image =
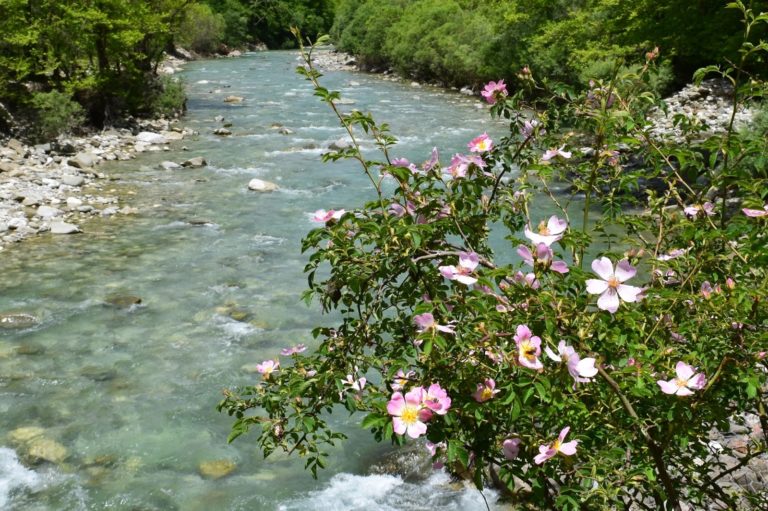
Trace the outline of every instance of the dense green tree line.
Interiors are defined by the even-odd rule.
[[[157,0],[153,1],[113,0],[86,0],[75,2],[63,2],[52,0],[3,0],[0,16],[0,101],[9,110],[23,113],[27,110],[70,112],[74,115],[80,105],[89,119],[96,124],[102,124],[126,113],[140,113],[150,111],[161,90],[159,82],[152,78],[163,52],[172,40],[191,0]]]
[[[396,0],[385,2],[374,0],[340,0],[332,33],[339,47],[359,55],[363,63],[371,67],[392,66],[400,72],[422,79],[434,80],[453,85],[476,84],[501,77],[513,80],[521,68],[527,65],[537,74],[574,83],[609,74],[617,61],[640,62],[645,52],[659,46],[667,71],[664,82],[689,80],[693,70],[707,64],[735,57],[743,36],[741,23],[735,12],[726,10],[724,0]],[[752,7],[756,12],[768,10],[768,1],[752,1]]]
[[[24,124],[28,136],[47,138],[86,121],[97,126],[111,123],[127,115],[146,115],[167,112],[182,104],[183,98],[180,85],[158,79],[156,72],[165,52],[177,44],[188,45],[205,54],[262,41],[274,49],[294,43],[289,28],[297,24],[310,37],[329,31],[334,12],[334,0],[82,0],[67,2],[52,0],[0,0],[0,134]]]
[[[290,31],[290,26],[299,26],[302,32],[313,38],[329,31],[335,15],[335,0],[205,0],[189,9],[180,36],[179,42],[197,52],[206,53],[223,52],[232,47],[240,47],[261,42],[271,49],[290,48],[295,47],[296,43]]]

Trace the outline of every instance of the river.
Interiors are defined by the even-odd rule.
[[[369,182],[351,162],[321,163],[322,148],[343,135],[330,111],[313,96],[309,84],[295,74],[296,52],[263,52],[238,58],[191,62],[183,74],[190,97],[184,124],[201,133],[164,152],[141,154],[137,160],[104,166],[142,213],[134,217],[98,220],[85,224],[86,234],[66,237],[39,236],[0,253],[0,312],[25,311],[42,319],[30,328],[0,332],[0,508],[12,510],[191,510],[486,510],[479,492],[451,482],[439,471],[418,482],[369,471],[392,448],[376,444],[343,409],[333,421],[351,437],[331,454],[328,468],[314,481],[303,469],[303,461],[276,456],[265,461],[248,435],[228,446],[230,419],[214,410],[224,388],[256,381],[253,365],[298,342],[316,345],[308,331],[322,321],[317,307],[308,308],[298,299],[306,283],[299,240],[313,226],[309,215],[319,208],[355,208],[370,194]],[[466,142],[483,131],[499,132],[476,99],[432,88],[419,88],[360,73],[329,72],[323,82],[356,103],[351,107],[372,111],[379,121],[389,122],[400,143],[394,154],[423,162],[434,145],[446,156],[466,149]],[[33,442],[58,451],[58,463],[25,464],[25,451]],[[236,463],[234,472],[217,480],[200,475],[200,463],[224,459]],[[197,155],[205,156],[210,166],[201,169],[159,170],[161,160],[182,161]],[[247,190],[247,182],[256,176],[279,184],[278,192],[261,194]],[[104,303],[113,296],[140,296],[142,304],[119,308]],[[232,124],[233,137],[215,136],[219,114]],[[222,102],[228,94],[246,98],[240,105]],[[293,133],[280,134],[278,124]],[[493,504],[494,492],[485,493]]]

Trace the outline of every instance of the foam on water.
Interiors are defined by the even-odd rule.
[[[28,489],[33,489],[40,484],[40,476],[34,472],[24,467],[19,461],[16,452],[11,449],[2,447],[0,450],[0,509],[7,509],[10,503],[12,494],[21,490]]]
[[[279,511],[379,511],[431,511],[437,509],[444,511],[487,511],[486,505],[482,495],[474,488],[466,484],[452,483],[450,478],[445,472],[435,472],[425,481],[417,484],[406,482],[401,477],[390,475],[373,475],[363,476],[344,473],[338,474],[331,479],[325,488],[317,491],[309,492],[304,496],[283,503],[278,507]],[[502,509],[494,506],[499,496],[489,489],[483,492],[491,509]]]

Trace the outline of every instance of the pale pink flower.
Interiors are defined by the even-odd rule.
[[[458,153],[453,156],[449,167],[443,169],[443,174],[449,175],[454,179],[466,177],[471,164],[474,165],[481,169],[487,166],[486,162],[478,155],[463,155]]]
[[[734,279],[730,277],[727,277],[726,280],[726,287],[730,290],[734,290],[736,287],[736,283]]]
[[[439,160],[439,155],[438,151],[436,147],[434,147],[431,154],[430,159],[428,160],[422,165],[422,169],[426,172],[431,170],[438,164]]]
[[[536,252],[534,255],[527,246],[519,245],[517,251],[525,263],[535,268],[537,265],[544,269],[550,269],[555,272],[563,274],[568,273],[569,270],[567,264],[563,261],[553,261],[554,254],[551,248],[544,243],[539,243],[535,248]]]
[[[495,104],[499,98],[508,96],[508,94],[504,80],[502,79],[497,82],[491,81],[487,84],[481,92],[481,96],[491,105]]]
[[[675,368],[676,373],[676,377],[667,381],[659,380],[657,382],[663,392],[672,395],[685,396],[692,395],[693,391],[703,389],[706,384],[706,378],[704,373],[697,373],[695,368],[681,361],[678,361]]]
[[[502,446],[502,452],[505,458],[509,460],[515,460],[519,454],[519,446],[522,440],[518,438],[510,438],[504,440]]]
[[[420,386],[413,389],[404,395],[400,392],[395,392],[391,398],[387,405],[387,411],[393,418],[393,429],[396,434],[401,435],[406,434],[412,438],[417,438],[427,432],[427,426],[423,421],[424,417],[422,404],[423,390]]]
[[[551,445],[541,445],[539,448],[539,454],[535,456],[534,461],[535,464],[540,464],[560,453],[567,456],[574,455],[576,451],[579,440],[575,440],[568,442],[564,442],[565,436],[568,434],[570,427],[565,427],[560,433],[557,440],[555,440]]]
[[[527,325],[518,325],[516,329],[516,335],[512,338],[515,340],[519,353],[518,360],[521,365],[535,370],[539,370],[543,369],[543,365],[539,359],[541,352],[541,340],[538,336],[534,336]]]
[[[357,379],[356,380],[352,374],[348,374],[346,378],[340,380],[342,384],[346,389],[344,390],[353,390],[358,393],[362,391],[367,383],[367,378],[363,377]]]
[[[535,290],[539,288],[540,284],[536,278],[534,273],[523,274],[522,272],[518,271],[512,277],[512,279],[515,283],[530,287]]]
[[[668,254],[663,254],[659,255],[656,259],[660,261],[668,261],[676,258],[686,254],[690,249],[674,249],[667,253]]]
[[[546,151],[542,157],[542,161],[548,161],[552,159],[557,157],[561,157],[565,159],[571,158],[572,153],[564,150],[565,144],[559,148],[552,148]]]
[[[684,208],[684,213],[690,218],[695,218],[700,215],[711,216],[715,213],[714,209],[714,205],[710,202],[706,202],[703,204],[695,204],[688,206]]]
[[[302,353],[307,349],[306,345],[302,343],[295,346],[289,348],[285,348],[280,351],[280,354],[284,356],[290,356],[294,354]]]
[[[429,441],[425,441],[425,447],[430,454],[433,459],[438,453],[445,450],[447,446],[445,442],[440,442],[436,444]],[[438,470],[444,467],[444,460],[439,459],[434,461],[432,465],[433,469]]]
[[[278,370],[279,366],[279,362],[276,358],[275,360],[266,360],[261,363],[256,365],[256,371],[262,374],[263,378],[268,379],[274,371]]]
[[[422,398],[422,404],[435,413],[439,415],[445,415],[450,407],[451,405],[451,400],[446,391],[439,384],[435,383],[429,386],[423,393]]]
[[[401,390],[409,383],[415,378],[416,374],[414,371],[409,371],[406,373],[401,369],[399,369],[391,385],[392,389],[396,391]]]
[[[565,362],[569,373],[575,382],[582,383],[591,382],[593,377],[599,372],[595,366],[596,359],[592,358],[587,358],[581,359],[572,346],[566,345],[565,341],[561,340],[558,345],[558,354],[555,354],[549,347],[545,347],[545,352],[550,359],[557,362]]]
[[[600,294],[597,304],[598,308],[614,313],[619,309],[620,299],[629,302],[637,302],[642,289],[637,287],[624,284],[624,282],[636,275],[636,269],[625,259],[619,262],[614,269],[612,262],[606,257],[602,257],[593,261],[591,267],[601,279],[587,279],[587,292],[591,294]]]
[[[758,209],[743,208],[742,210],[745,215],[749,217],[764,217],[768,216],[768,204],[766,204],[762,210]]]
[[[345,209],[335,210],[332,209],[327,211],[323,209],[318,209],[320,210],[315,211],[312,217],[312,221],[320,223],[325,223],[331,220],[339,220],[344,213],[345,213]]]
[[[477,402],[482,403],[489,400],[495,396],[500,391],[495,388],[495,382],[493,379],[489,378],[482,383],[478,383],[476,391],[472,395]]]
[[[419,333],[423,333],[429,331],[436,330],[444,333],[455,334],[455,327],[451,325],[440,325],[435,322],[434,317],[431,313],[424,313],[412,317]]]
[[[471,285],[479,280],[471,275],[479,263],[479,256],[473,252],[461,252],[459,258],[459,266],[439,266],[440,273],[446,278],[450,280],[455,280],[466,285]]]
[[[702,296],[706,299],[710,299],[713,294],[717,294],[721,293],[721,288],[719,284],[717,284],[713,287],[709,281],[704,281],[701,286],[701,292]]]
[[[493,147],[493,142],[486,132],[471,140],[468,145],[470,152],[477,153],[483,153],[491,151]]]
[[[404,158],[394,158],[392,161],[392,166],[406,168],[414,173],[418,173],[419,171],[415,164],[411,163],[408,159]]]
[[[520,133],[524,139],[532,138],[535,132],[536,128],[540,125],[539,121],[535,119],[526,120],[520,128]],[[538,132],[543,135],[546,132],[542,129]]]
[[[547,246],[550,246],[554,243],[562,238],[568,226],[567,222],[554,215],[553,214],[545,224],[543,221],[539,224],[537,231],[539,232],[533,232],[529,225],[525,227],[524,232],[525,237],[532,241],[535,244],[543,243]]]

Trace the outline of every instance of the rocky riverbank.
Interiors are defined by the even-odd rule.
[[[62,137],[50,143],[35,145],[27,145],[15,139],[10,140],[0,147],[0,250],[6,245],[40,233],[71,234],[81,232],[83,223],[90,218],[139,213],[134,207],[121,203],[109,184],[115,179],[102,167],[104,162],[133,159],[141,152],[170,150],[170,144],[176,143],[194,132],[181,127],[178,120],[134,121],[129,128],[109,129],[87,137]]]
[[[730,123],[733,105],[733,86],[725,80],[709,79],[698,85],[690,84],[671,96],[665,98],[666,112],[656,107],[649,112],[648,120],[652,122],[651,134],[657,138],[681,142],[687,141],[674,121],[677,115],[685,115],[702,130],[695,137],[701,139],[707,136],[724,132]],[[313,54],[315,64],[321,71],[366,71],[380,74],[385,81],[410,81],[411,86],[418,87],[422,85],[441,86],[437,84],[421,84],[400,76],[390,69],[382,70],[363,69],[359,66],[357,57],[340,51],[320,49]],[[757,111],[754,106],[739,108],[734,117],[734,125],[737,129],[749,125]],[[467,86],[460,89],[452,88],[462,94],[480,97],[479,91],[474,91],[471,87]]]

